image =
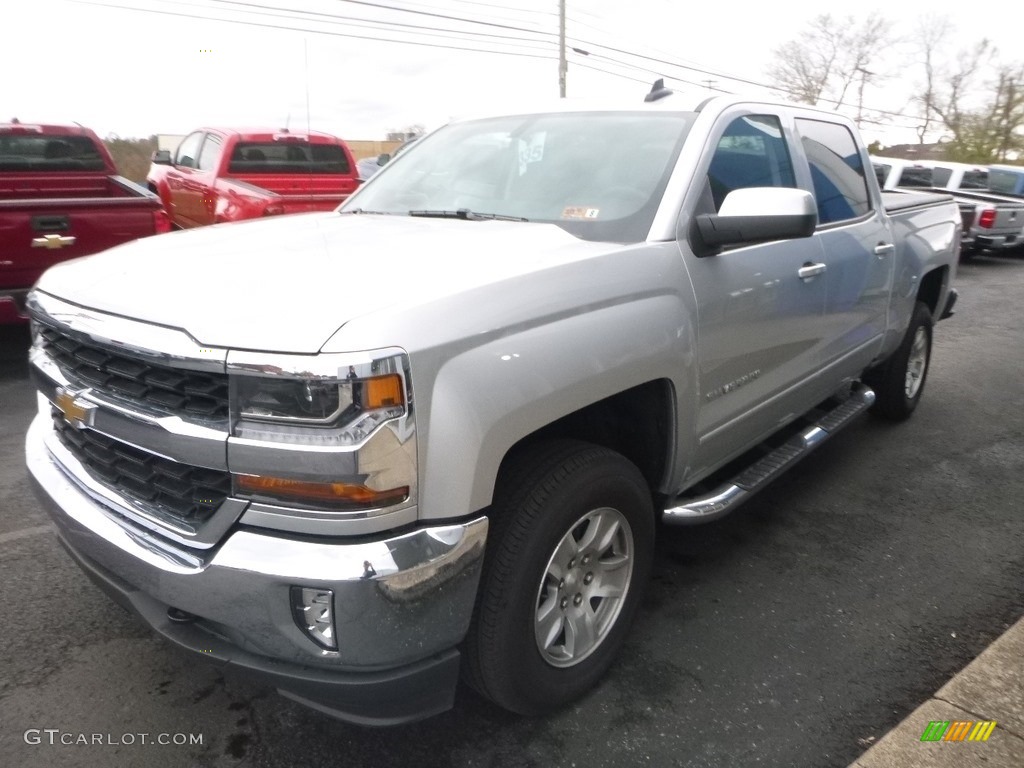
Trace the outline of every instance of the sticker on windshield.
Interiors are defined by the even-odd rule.
[[[599,209],[577,206],[568,206],[562,211],[561,219],[597,219],[599,216]]]
[[[528,142],[521,138],[518,140],[519,158],[519,176],[526,174],[528,164],[539,162],[543,160],[546,137],[546,131],[540,131],[530,136]]]

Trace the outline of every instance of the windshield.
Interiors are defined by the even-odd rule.
[[[354,212],[447,216],[470,220],[495,217],[554,223],[578,237],[590,240],[637,242],[645,239],[687,130],[693,119],[691,114],[660,112],[594,112],[511,116],[452,124],[418,141],[340,208],[341,212]]]

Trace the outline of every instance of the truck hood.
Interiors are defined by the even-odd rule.
[[[354,318],[396,306],[406,307],[440,301],[446,296],[619,249],[620,245],[581,241],[552,224],[431,219],[380,215],[340,215],[334,212],[290,216],[170,233],[128,243],[100,254],[59,264],[46,272],[37,284],[40,290],[82,306],[130,318],[184,330],[202,345],[277,352],[314,353],[339,329]]]

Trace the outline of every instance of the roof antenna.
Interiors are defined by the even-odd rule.
[[[672,90],[665,87],[664,80],[663,78],[659,78],[654,82],[650,91],[644,98],[645,103],[653,102],[670,95],[674,93]]]

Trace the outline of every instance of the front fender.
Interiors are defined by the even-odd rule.
[[[692,397],[692,327],[678,295],[660,294],[570,315],[482,343],[449,358],[439,368],[429,395],[430,408],[428,438],[421,443],[420,517],[458,517],[489,506],[500,465],[508,451],[523,438],[566,415],[625,390],[656,379],[671,379],[679,399]],[[669,426],[669,435],[680,434]]]

